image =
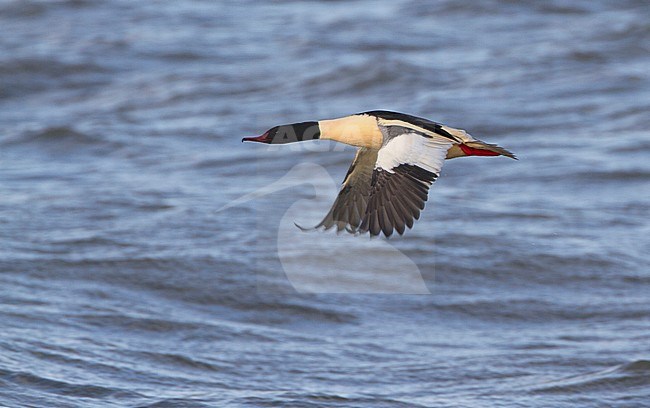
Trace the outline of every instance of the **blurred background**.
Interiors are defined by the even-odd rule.
[[[650,197],[650,4],[646,1],[349,1],[278,2],[220,1],[66,1],[0,0],[0,406],[77,407],[137,406],[164,407],[268,406],[315,407],[641,406],[650,400],[649,239]],[[220,212],[225,203],[280,179],[299,162],[320,165],[340,183],[354,154],[351,149],[275,149],[240,143],[242,136],[257,135],[274,125],[342,116],[371,109],[396,110],[466,129],[475,137],[507,147],[521,159],[471,158],[447,162],[420,221],[404,237],[385,241],[360,237],[346,241],[360,253],[375,245],[373,256],[349,260],[372,271],[386,264],[381,248],[397,249],[418,266],[430,295],[299,293],[288,281],[278,256],[278,230],[281,217],[295,201],[315,198],[308,174],[305,182]],[[328,261],[313,250],[295,242],[294,263],[317,278]],[[334,199],[332,195],[299,215],[301,224],[316,225]],[[301,242],[346,239],[331,232],[304,234]],[[354,283],[355,271],[341,266],[338,275]]]

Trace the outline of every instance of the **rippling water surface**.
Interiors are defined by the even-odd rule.
[[[647,406],[650,396],[650,201],[650,45],[649,4],[645,1],[391,1],[249,3],[196,1],[19,1],[0,1],[0,405],[11,407],[141,406],[468,407]],[[518,163],[504,158],[461,158],[447,163],[419,223],[402,238],[386,240],[298,232],[292,221],[312,226],[325,214],[354,151],[324,144],[282,149],[240,143],[241,137],[259,133],[276,124],[335,117],[372,109],[404,111],[463,128],[479,138],[505,146],[519,155]],[[222,210],[231,201],[257,190],[252,198]]]

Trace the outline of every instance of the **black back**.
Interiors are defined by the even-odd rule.
[[[454,137],[442,128],[442,124],[423,118],[401,113],[398,112],[379,110],[371,111],[359,113],[389,120],[399,120],[413,124],[417,126],[453,140],[455,140]]]

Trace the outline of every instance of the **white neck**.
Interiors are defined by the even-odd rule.
[[[350,145],[375,149],[379,149],[382,145],[383,141],[383,136],[378,126],[376,118],[368,115],[354,115],[336,119],[319,121],[320,135],[320,139],[332,140]]]

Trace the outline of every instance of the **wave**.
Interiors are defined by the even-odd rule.
[[[602,171],[598,171],[580,172],[569,175],[574,178],[596,182],[601,181],[620,181],[629,182],[650,181],[650,170],[638,169],[620,169],[622,170]]]
[[[0,89],[0,99],[15,97],[19,97],[52,89],[86,89],[108,83],[109,79],[103,75],[110,71],[98,65],[90,63],[67,63],[49,58],[28,58],[26,59],[16,59],[0,64],[0,82],[4,84]]]
[[[302,407],[309,408],[332,407],[348,407],[352,406],[357,407],[380,408],[405,408],[410,407],[415,408],[428,406],[410,402],[404,402],[397,399],[379,396],[373,397],[345,396],[332,393],[319,393],[315,392],[309,393],[288,392],[279,394],[267,393],[264,395],[247,397],[237,400],[246,406],[267,407]]]
[[[0,139],[0,146],[6,149],[28,147],[32,152],[34,147],[55,156],[61,156],[65,157],[82,153],[89,153],[98,154],[105,153],[124,147],[123,143],[107,139],[99,135],[82,132],[70,126],[52,126],[37,130],[24,132],[20,134]]]
[[[124,257],[115,259],[47,260],[47,270],[40,271],[43,260],[26,260],[0,261],[0,271],[23,273],[28,270],[31,278],[47,278],[50,271],[57,270],[57,276],[62,279],[85,280],[119,287],[190,304],[226,308],[243,320],[249,323],[263,325],[273,324],[288,325],[319,322],[323,324],[351,324],[357,322],[357,315],[342,306],[334,306],[325,302],[319,302],[314,296],[301,296],[287,297],[285,293],[259,293],[259,279],[248,264],[237,261],[230,262],[210,257],[157,258],[153,257],[133,258]],[[129,325],[148,327],[165,327],[165,322],[134,321],[123,316],[99,316],[93,315],[86,318],[100,322],[127,320]]]
[[[604,370],[592,373],[569,377],[556,381],[551,382],[535,389],[534,392],[544,394],[574,394],[587,392],[592,393],[600,391],[606,392],[619,391],[624,391],[629,394],[633,394],[633,390],[638,387],[639,391],[647,390],[647,385],[650,381],[650,360],[636,360],[631,362],[623,364]]]
[[[122,398],[128,398],[141,397],[137,392],[128,390],[91,384],[87,384],[75,382],[53,379],[27,371],[16,371],[0,369],[0,383],[4,384],[3,388],[14,388],[23,392],[27,388],[35,389],[44,392],[68,397],[87,398],[109,398],[118,394]]]
[[[506,322],[547,323],[551,321],[574,321],[581,322],[593,319],[610,319],[614,321],[641,321],[647,316],[647,311],[641,306],[634,307],[627,305],[592,306],[585,304],[564,302],[547,295],[548,300],[540,300],[528,297],[516,298],[510,298],[506,295],[500,296],[491,294],[489,299],[479,297],[462,301],[432,301],[405,307],[408,312],[425,313],[436,313],[447,319],[456,320],[459,316],[463,319],[473,318],[486,322]]]
[[[50,10],[67,8],[74,9],[91,6],[95,6],[97,2],[90,0],[63,0],[48,2],[29,0],[13,0],[0,3],[0,13],[3,17],[24,18],[32,18],[41,16]]]
[[[385,88],[399,90],[403,87],[418,83],[420,87],[435,88],[444,84],[443,80],[424,72],[420,67],[408,62],[396,60],[396,61],[389,60],[383,61],[369,60],[358,64],[336,67],[324,72],[309,76],[302,81],[302,86],[321,95],[328,95],[349,94],[349,92],[376,91]]]

